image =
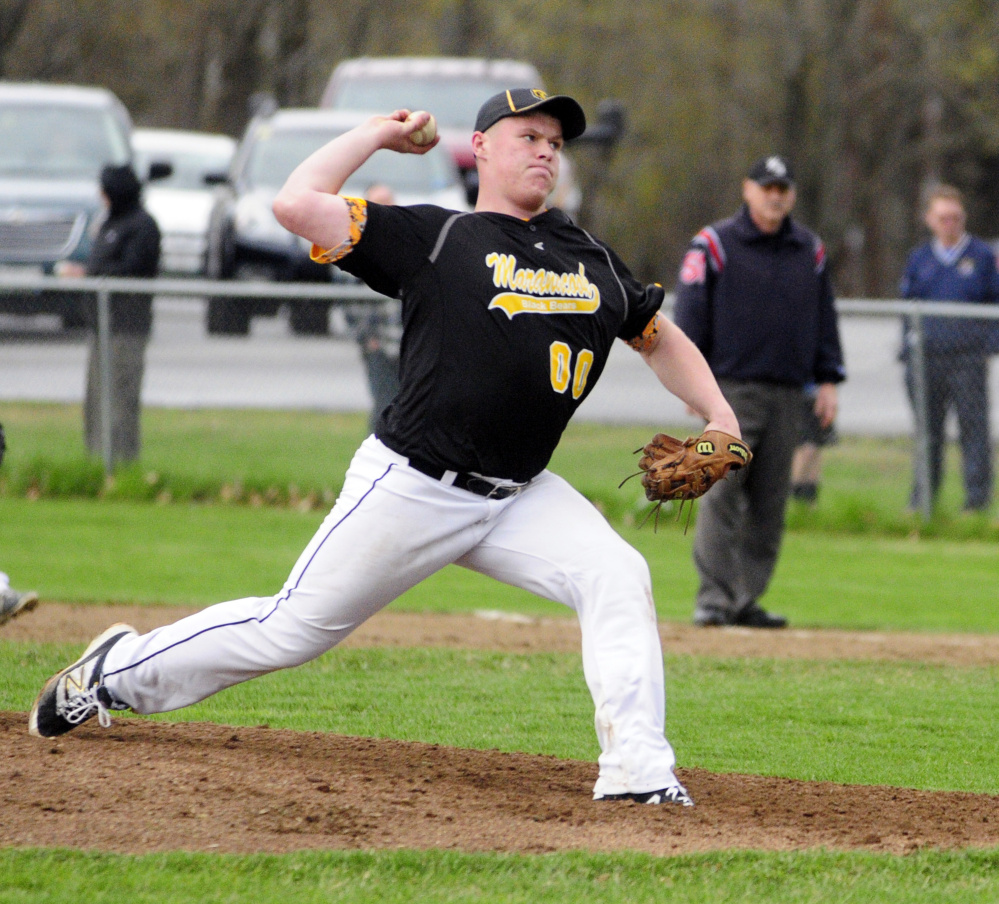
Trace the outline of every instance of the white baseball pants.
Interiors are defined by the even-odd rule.
[[[674,753],[664,734],[665,704],[663,664],[648,568],[642,556],[622,539],[589,502],[561,478],[545,470],[517,496],[495,501],[440,483],[408,466],[408,461],[370,436],[355,454],[337,502],[299,558],[280,594],[225,602],[140,636],[124,638],[109,651],[104,668],[104,682],[113,697],[140,713],[162,712],[186,706],[239,682],[317,658],[409,588],[446,565],[456,563],[573,608],[581,625],[584,674],[596,708],[595,723],[601,751],[595,794],[653,791],[674,784]]]

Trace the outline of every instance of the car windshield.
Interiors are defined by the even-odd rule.
[[[23,175],[96,179],[102,167],[110,163],[118,165],[128,162],[130,153],[127,135],[113,114],[102,110],[53,105],[37,106],[14,104],[0,108],[0,176],[17,177]]]
[[[376,152],[351,177],[348,183],[350,190],[363,192],[368,186],[377,183],[385,183],[400,193],[426,193],[442,190],[453,184],[454,177],[447,157],[435,149],[425,155],[401,154],[385,150]],[[258,131],[243,173],[252,187],[280,188],[296,166],[312,153],[334,138],[339,133],[326,130],[307,129],[297,130],[275,130],[265,127]]]
[[[407,78],[403,79],[368,76],[344,83],[333,105],[338,109],[388,111],[404,108],[411,110],[430,110],[441,126],[472,130],[478,110],[485,100],[509,88],[534,86],[510,84],[509,80],[497,81],[474,79]]]
[[[169,162],[173,168],[170,176],[156,180],[155,185],[157,189],[164,188],[188,190],[206,190],[204,178],[209,173],[225,172],[229,165],[231,152],[179,152],[174,150],[161,152],[149,149],[144,149],[136,151],[136,171],[143,174],[147,172],[152,162]]]

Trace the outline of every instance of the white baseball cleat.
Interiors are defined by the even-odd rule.
[[[139,634],[131,625],[115,624],[94,639],[78,660],[49,679],[33,705],[29,718],[29,731],[32,735],[47,738],[64,734],[96,715],[104,728],[110,725],[109,711],[129,709],[126,705],[114,701],[102,682],[102,669],[108,650],[124,636]]]

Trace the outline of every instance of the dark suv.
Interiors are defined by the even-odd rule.
[[[61,260],[85,261],[89,252],[91,222],[103,211],[98,184],[100,171],[105,164],[122,164],[131,160],[131,121],[124,105],[110,92],[100,88],[0,81],[0,284],[3,272],[51,274]],[[26,292],[0,292],[0,311],[18,314],[57,313],[67,327],[82,325],[82,311],[74,293]]]

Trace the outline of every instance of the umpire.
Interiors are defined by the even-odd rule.
[[[752,465],[714,488],[700,503],[693,556],[699,577],[694,623],[703,626],[737,625],[755,628],[782,628],[788,621],[763,609],[758,602],[770,582],[781,545],[793,454],[799,438],[802,390],[808,383],[816,383],[815,412],[822,427],[832,424],[837,410],[836,384],[846,378],[823,242],[790,216],[797,197],[791,163],[775,154],[754,163],[743,183],[743,207],[733,216],[702,229],[693,239],[683,261],[677,289],[675,320],[704,354],[738,419],[754,457]]]

